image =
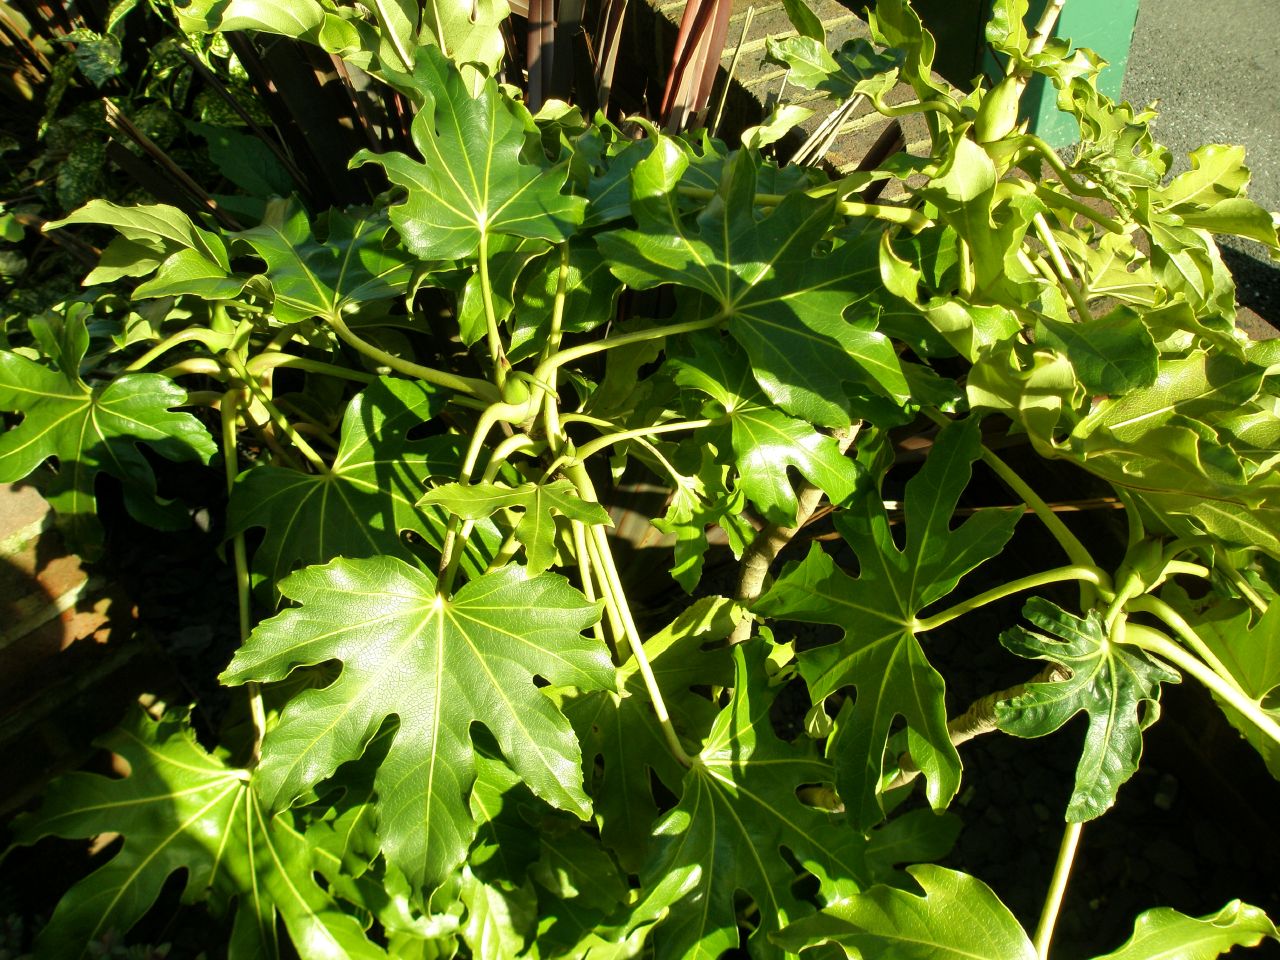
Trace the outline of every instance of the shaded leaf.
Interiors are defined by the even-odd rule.
[[[693,353],[673,357],[676,383],[702,392],[714,400],[716,408],[705,412],[708,416],[728,418],[729,445],[715,439],[726,427],[705,428],[702,439],[724,450],[732,449],[740,486],[767,521],[791,527],[796,521],[797,499],[788,470],[793,469],[824,492],[831,503],[839,505],[852,495],[858,484],[860,475],[854,462],[844,456],[834,438],[819,433],[808,423],[790,417],[771,407],[752,377],[751,365],[734,344],[721,342],[718,335],[704,334],[693,338]]]
[[[173,872],[186,871],[182,897],[187,904],[208,898],[218,912],[237,902],[230,949],[233,957],[278,958],[277,918],[282,919],[302,960],[338,960],[386,957],[364,935],[360,925],[311,879],[311,853],[307,841],[291,826],[287,814],[272,817],[263,809],[246,771],[229,767],[200,747],[184,716],[156,721],[135,708],[120,727],[100,743],[125,759],[131,772],[119,780],[77,772],[58,781],[39,810],[16,823],[19,843],[30,843],[49,835],[82,839],[106,833],[123,833],[125,842],[111,859],[67,891],[36,945],[41,955],[71,958],[92,955],[90,944],[111,932],[124,933],[146,913]]]
[[[678,792],[685,771],[672,755],[656,719],[647,692],[633,658],[618,669],[617,692],[577,692],[566,702],[565,710],[582,744],[585,777],[604,844],[614,851],[627,873],[638,873],[644,865],[651,842],[650,833],[659,813],[650,777],[654,775],[669,791]],[[733,676],[727,650],[702,648],[728,637],[743,612],[726,598],[710,597],[695,600],[675,620],[651,636],[644,646],[677,732],[689,740],[698,741],[710,727],[716,713],[716,706],[690,688],[729,685]]]
[[[806,747],[785,744],[772,733],[768,714],[772,696],[764,689],[766,645],[760,640],[734,647],[735,678],[732,699],[719,716],[683,782],[680,803],[655,827],[655,851],[641,878],[645,896],[636,908],[635,923],[659,918],[652,934],[657,958],[716,957],[741,945],[734,900],[740,890],[751,897],[759,911],[757,927],[747,942],[753,957],[781,957],[783,953],[766,938],[812,909],[793,891],[798,877],[783,849],[819,880],[824,897],[848,896],[866,876],[863,855],[866,842],[859,832],[837,828],[838,815],[804,805],[795,791],[804,784],[830,782],[832,769]]]
[[[358,756],[389,715],[398,716],[400,726],[375,778],[381,841],[386,858],[417,887],[434,890],[463,859],[476,828],[466,801],[476,774],[470,725],[482,723],[496,739],[508,763],[541,799],[584,818],[591,809],[581,786],[580,749],[568,722],[533,682],[535,676],[586,690],[611,687],[613,672],[604,645],[579,635],[600,613],[561,577],[545,574],[531,578],[514,564],[471,581],[448,600],[437,593],[435,577],[388,556],[359,560],[340,559],[295,573],[280,584],[281,595],[300,604],[260,624],[220,678],[227,684],[283,680],[295,667],[337,660],[343,668],[333,684],[292,698],[264,742],[259,786],[267,802],[281,807],[330,775],[343,762]]]
[[[855,579],[838,568],[816,543],[804,561],[790,564],[753,610],[768,617],[839,625],[846,631],[842,641],[802,652],[797,659],[814,704],[847,686],[857,687],[857,698],[844,706],[827,749],[835,761],[837,787],[855,824],[866,829],[882,817],[878,795],[888,738],[896,716],[906,719],[909,752],[927,779],[927,794],[935,810],[946,805],[959,787],[960,762],[947,730],[943,679],[929,663],[916,635],[916,617],[924,608],[948,595],[966,573],[998,553],[1011,536],[1018,511],[980,511],[953,531],[949,522],[979,452],[980,438],[975,418],[949,425],[937,438],[922,470],[906,485],[905,504],[906,547],[898,548],[880,495],[867,493],[836,520],[836,527],[858,556],[859,576]]]
[[[252,467],[237,478],[229,506],[228,533],[232,535],[260,526],[266,532],[253,557],[253,572],[273,586],[298,567],[322,563],[340,557],[356,558],[388,555],[413,560],[413,552],[403,539],[405,532],[417,535],[437,551],[443,544],[445,521],[440,513],[419,509],[416,504],[430,476],[456,474],[462,459],[460,440],[445,434],[410,441],[409,432],[434,418],[444,403],[436,389],[422,382],[383,378],[370,385],[351,401],[344,416],[339,449],[327,474],[307,473],[277,465]],[[464,554],[464,570],[475,576],[487,565],[485,554]]]
[[[396,244],[388,243],[389,224],[380,214],[354,215],[335,210],[328,212],[325,241],[315,239],[305,211],[292,200],[269,201],[262,224],[235,236],[248,243],[267,264],[266,276],[274,294],[272,314],[281,323],[296,323],[316,317],[339,316],[347,306],[396,297],[407,290],[417,261]]]

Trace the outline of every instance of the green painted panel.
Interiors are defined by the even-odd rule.
[[[1118,99],[1121,91],[1140,0],[1067,0],[1053,35],[1070,38],[1074,46],[1091,48],[1109,63],[1099,76],[1099,89],[1108,96]],[[1074,119],[1056,108],[1057,90],[1041,76],[1031,80],[1023,102],[1023,114],[1031,119],[1030,129],[1053,147],[1065,146],[1078,141],[1078,128]],[[1045,0],[1031,0],[1029,23],[1034,24],[1045,4]],[[985,69],[989,76],[998,76],[999,70],[989,52],[985,59]]]

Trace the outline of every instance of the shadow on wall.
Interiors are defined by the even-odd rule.
[[[119,589],[84,568],[79,557],[67,549],[53,524],[49,506],[33,486],[0,485],[0,769],[5,770],[5,787],[0,793],[0,818],[27,804],[53,775],[78,766],[92,751],[91,740],[117,722],[125,707],[143,691],[145,678],[136,657],[144,649],[134,635],[134,611]]]

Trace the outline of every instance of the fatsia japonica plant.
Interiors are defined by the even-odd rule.
[[[784,106],[733,150],[708,135],[668,135],[640,120],[617,125],[554,100],[534,115],[498,81],[501,18],[427,4],[196,3],[177,9],[191,32],[258,30],[313,42],[400,94],[413,111],[412,149],[351,157],[386,176],[384,203],[319,212],[277,197],[256,225],[233,232],[166,206],[91,202],[55,226],[103,225],[117,232],[78,300],[29,321],[30,346],[0,353],[0,407],[21,417],[0,439],[0,479],[14,482],[53,460],[48,496],[83,551],[99,543],[95,479],[116,477],[137,520],[172,526],[184,507],[158,498],[152,458],[205,463],[226,475],[228,560],[236,570],[242,644],[219,678],[246,697],[252,722],[198,738],[190,709],[135,713],[100,743],[125,761],[126,776],[68,775],[16,827],[18,842],[121,834],[118,850],[67,892],[36,945],[39,956],[67,958],[140,920],[174,872],[186,871],[182,897],[228,918],[231,957],[342,957],[778,957],[782,956],[1046,958],[1082,827],[1106,813],[1136,769],[1165,684],[1199,683],[1280,776],[1280,658],[1277,343],[1250,342],[1235,330],[1234,288],[1211,235],[1237,233],[1279,250],[1272,216],[1246,199],[1242,150],[1205,146],[1176,178],[1143,113],[1097,92],[1098,58],[1025,24],[1026,0],[997,0],[987,36],[1008,67],[1003,80],[963,95],[930,71],[935,43],[904,0],[879,0],[870,35],[831,52],[810,32],[768,45],[795,87],[927,119],[932,149],[837,179],[761,155],[798,114]],[[980,878],[936,865],[954,840],[962,742],[978,732],[1043,737],[1087,715],[1061,850],[1039,925],[1029,935]],[[1010,595],[1026,595],[1025,624],[1009,623],[997,642],[1028,661],[1026,682],[948,714],[944,677],[929,663],[930,632]],[[1235,900],[1208,918],[1152,909],[1108,958],[1210,957],[1278,935],[1264,911]],[[995,451],[1011,445],[1081,487],[1112,490],[1129,524],[1121,563],[1102,566],[1028,477]],[[611,529],[610,493],[628,481],[660,485],[667,495],[650,520],[670,545],[646,576],[670,581],[661,604],[638,603]],[[1019,95],[1032,75],[1047,75],[1080,125],[1081,145],[1065,160],[1017,122]],[[1062,555],[977,594],[960,583],[981,564],[996,569],[1017,524],[1041,524]],[[150,335],[113,338],[99,299],[121,288],[168,311]],[[1004,483],[1010,506],[961,511],[976,468]],[[778,725],[775,698],[800,689],[804,724]],[[703,576],[710,540],[735,558],[727,576]],[[896,462],[904,435],[928,452],[919,468]],[[866,202],[861,190],[889,183],[896,201]]]

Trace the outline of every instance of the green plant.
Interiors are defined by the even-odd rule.
[[[188,712],[135,713],[101,743],[128,763],[128,776],[70,775],[15,826],[18,842],[119,832],[124,845],[63,898],[36,948],[59,958],[134,925],[174,871],[186,870],[182,899],[232,913],[231,956],[278,956],[280,923],[301,957],[713,957],[738,948],[763,958],[815,948],[862,957],[1046,957],[1082,825],[1104,813],[1135,769],[1164,684],[1191,676],[1280,774],[1275,557],[1280,556],[1274,348],[1236,333],[1232,287],[1210,234],[1241,233],[1278,248],[1272,217],[1246,199],[1241,150],[1209,146],[1174,180],[1142,113],[1096,93],[1096,58],[1024,27],[1025,1],[998,1],[988,36],[1010,67],[993,91],[959,95],[930,74],[934,43],[903,0],[880,0],[870,23],[875,41],[829,52],[811,35],[769,45],[796,85],[929,118],[933,150],[837,180],[702,136],[667,136],[641,121],[642,138],[553,100],[535,115],[491,76],[499,17],[415,16],[416,5],[374,3],[367,11],[308,0],[272,7],[237,0],[177,10],[187,30],[257,30],[303,38],[360,68],[412,104],[415,153],[359,151],[351,164],[383,170],[393,187],[379,205],[309,213],[297,200],[268,200],[258,225],[233,232],[166,206],[92,201],[54,227],[105,225],[119,233],[102,256],[139,280],[131,297],[169,307],[150,335],[103,342],[120,273],[28,323],[31,345],[0,354],[0,407],[23,419],[0,437],[0,480],[19,480],[54,457],[50,499],[85,550],[97,543],[96,476],[122,480],[129,512],[155,526],[182,523],[183,505],[158,499],[150,451],[223,469],[243,643],[220,680],[246,690],[248,721],[229,715],[203,743]],[[1032,938],[979,879],[929,864],[951,845],[963,739],[998,728],[1017,737],[1045,736],[1082,711],[1089,721],[1049,896]],[[1059,583],[1078,586],[1076,609],[1035,595],[1000,643],[1047,669],[948,720],[942,678],[925,655],[929,634],[993,601]],[[672,577],[691,597],[661,619],[629,599],[602,500],[621,476],[659,477],[671,495],[655,525],[673,540]],[[991,448],[1005,434],[1053,467],[1112,488],[1129,524],[1122,560],[1104,568],[1038,491]],[[1213,956],[1278,934],[1263,911],[1236,901],[1206,919],[1150,910],[1112,957]],[[1081,126],[1082,146],[1068,163],[1016,124],[1016,93],[1032,73],[1047,73]],[[957,590],[966,573],[997,559],[1028,510],[1060,546],[1063,560],[972,596]],[[713,525],[738,559],[732,598],[698,593]],[[977,463],[1020,501],[952,523]],[[853,575],[821,539],[770,579],[778,554],[826,516],[858,565]],[[897,509],[885,500],[904,432],[930,444]],[[790,741],[774,729],[770,706],[783,688],[805,688],[805,733]],[[792,622],[840,627],[835,641],[780,642]],[[796,114],[783,109],[743,141],[773,143]],[[858,192],[889,182],[902,200],[868,203]],[[920,774],[930,810],[900,808]],[[917,96],[890,106],[884,96],[903,81]]]

